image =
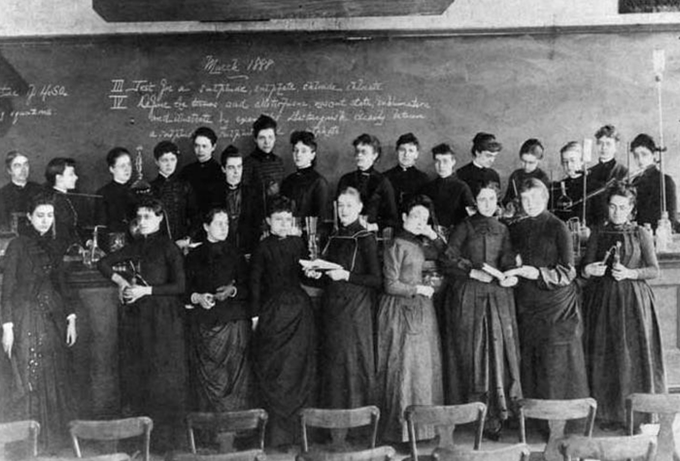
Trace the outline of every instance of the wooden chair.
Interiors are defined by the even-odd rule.
[[[586,419],[586,425],[584,433],[585,437],[591,437],[593,430],[597,408],[597,402],[591,398],[583,398],[585,399],[557,400],[524,399],[519,401],[520,430],[520,443],[527,443],[526,430],[526,419],[528,418],[548,421],[550,431],[549,438],[543,453],[544,459],[548,461],[558,461],[561,457],[557,449],[558,442],[565,437],[565,427],[568,420]]]
[[[257,449],[229,453],[211,454],[207,455],[190,453],[173,454],[167,461],[266,461],[266,456],[262,450]]]
[[[637,393],[629,395],[626,401],[627,419],[628,431],[629,435],[634,435],[634,417],[635,413],[645,413],[658,415],[659,419],[659,430],[657,438],[657,459],[660,461],[671,461],[674,459],[680,459],[680,440],[677,440],[673,431],[673,424],[678,413],[680,413],[680,394],[647,394]]]
[[[220,453],[235,453],[234,442],[237,432],[244,431],[257,431],[258,443],[257,452],[263,455],[266,424],[268,419],[268,415],[266,411],[262,409],[250,409],[252,410],[213,413],[201,412],[189,413],[186,418],[191,452],[196,454],[197,450],[194,429],[216,432],[220,447]],[[244,449],[244,456],[248,456],[246,451]]]
[[[150,461],[150,444],[151,432],[153,428],[153,421],[148,417],[143,416],[123,419],[95,421],[75,420],[69,423],[71,437],[75,454],[77,458],[82,458],[81,447],[80,449],[79,439],[104,441],[115,441],[139,436],[143,436],[143,461]]]
[[[9,443],[21,441],[26,441],[30,442],[30,448],[29,455],[33,457],[37,456],[38,448],[38,438],[40,430],[40,425],[37,421],[31,420],[27,420],[25,421],[20,421],[0,424],[0,459],[6,459],[5,454],[5,445]]]
[[[517,444],[512,446],[491,450],[469,450],[457,449],[453,450],[445,448],[435,450],[432,456],[435,461],[528,461],[530,454],[529,447],[525,444]]]
[[[296,461],[390,461],[394,459],[396,455],[396,451],[391,446],[383,446],[379,447],[358,451],[341,452],[315,451],[302,453],[296,457]]]
[[[612,461],[636,458],[642,458],[646,461],[652,461],[655,459],[657,446],[655,437],[650,435],[636,435],[634,436],[600,437],[570,436],[560,441],[558,447],[564,461],[569,461],[580,458]]]
[[[301,411],[302,447],[302,453],[308,453],[310,450],[308,431],[308,427],[314,427],[328,429],[330,430],[332,443],[327,447],[323,448],[328,451],[341,451],[346,448],[346,437],[349,429],[368,426],[371,426],[371,435],[370,448],[375,448],[376,444],[380,411],[376,406],[366,406],[353,409],[328,409],[306,408]]]
[[[436,449],[446,449],[453,450],[455,446],[453,434],[457,424],[476,423],[474,449],[478,450],[481,444],[487,408],[485,404],[478,402],[472,402],[467,404],[442,406],[432,406],[414,405],[407,407],[404,413],[408,429],[411,457],[412,461],[418,461],[418,450],[416,436],[416,426],[421,425],[430,425],[435,426],[435,430],[438,437],[438,443]]]

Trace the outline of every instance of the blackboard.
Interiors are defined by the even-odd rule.
[[[458,167],[470,160],[470,141],[477,131],[493,132],[506,147],[495,164],[504,180],[520,164],[516,154],[523,140],[538,136],[548,148],[543,168],[561,178],[557,153],[565,142],[591,136],[603,123],[614,123],[625,135],[619,158],[626,164],[625,143],[642,131],[658,136],[657,102],[651,55],[656,47],[665,49],[667,64],[663,82],[665,133],[671,175],[680,177],[680,165],[677,161],[680,76],[680,45],[675,33],[623,33],[504,36],[385,37],[360,40],[310,34],[200,34],[29,39],[0,41],[0,155],[14,148],[28,153],[32,161],[32,178],[41,182],[45,164],[54,156],[73,156],[79,161],[80,192],[92,192],[109,179],[104,157],[111,146],[144,147],[146,178],[156,176],[152,161],[152,147],[162,139],[175,139],[183,151],[182,163],[194,161],[187,136],[199,125],[211,126],[220,136],[218,152],[232,142],[248,154],[252,148],[250,125],[261,112],[277,117],[281,128],[276,152],[284,158],[289,173],[293,168],[287,136],[295,129],[311,129],[319,135],[318,169],[334,184],[342,173],[354,169],[351,141],[365,131],[381,138],[385,150],[377,168],[384,170],[395,164],[394,143],[399,135],[412,130],[423,144],[419,166],[432,174],[430,147],[442,141],[452,142],[458,152]]]

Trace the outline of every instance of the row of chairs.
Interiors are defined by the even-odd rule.
[[[482,437],[487,406],[478,402],[461,405],[441,406],[409,406],[405,412],[409,435],[410,456],[406,461],[513,461],[528,460],[529,452],[526,433],[526,419],[537,419],[547,421],[550,429],[549,438],[542,456],[546,461],[568,460],[579,458],[604,459],[624,459],[642,457],[647,460],[658,459],[664,461],[680,459],[674,440],[673,425],[676,414],[680,413],[680,395],[662,394],[633,394],[627,400],[628,427],[629,437],[592,437],[597,407],[595,399],[553,400],[523,399],[519,403],[520,443],[510,447],[488,451],[481,451]],[[301,414],[302,451],[297,461],[388,461],[395,458],[395,450],[389,446],[376,447],[380,412],[377,407],[371,406],[348,410],[304,409]],[[173,454],[173,461],[264,461],[265,430],[268,417],[265,410],[256,409],[247,411],[218,413],[190,413],[186,419],[191,453]],[[153,422],[148,416],[109,421],[74,421],[70,423],[70,431],[76,459],[83,459],[79,439],[105,440],[109,441],[141,436],[143,441],[142,456],[145,461],[150,461],[150,441]],[[15,440],[28,439],[32,441],[32,454],[37,457],[37,442],[40,426],[34,421],[0,424],[0,459],[4,444]],[[634,414],[638,412],[656,414],[660,419],[658,438],[650,434],[634,435]],[[424,455],[419,448],[415,435],[418,425],[434,425],[438,441],[432,452]],[[347,439],[348,430],[366,426],[370,428],[369,448],[363,450],[347,451]],[[200,454],[197,446],[195,430],[210,431],[217,434],[219,454]],[[475,436],[472,451],[453,442],[456,425],[475,424]],[[308,431],[310,427],[329,429],[331,442],[322,449],[312,448]],[[256,431],[257,447],[244,451],[236,451],[234,445],[236,435],[245,431]],[[568,420],[585,420],[584,436],[565,436],[565,427]],[[115,454],[107,458],[97,457],[97,461],[123,461],[129,459],[125,454]]]

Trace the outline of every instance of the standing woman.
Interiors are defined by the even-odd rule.
[[[234,245],[226,240],[229,232],[229,216],[227,210],[216,208],[208,212],[204,217],[203,226],[207,236],[205,242],[189,253],[186,259],[187,296],[191,310],[188,314],[190,329],[190,356],[192,387],[196,399],[195,406],[199,411],[220,412],[248,409],[251,402],[250,391],[252,384],[249,349],[251,327],[250,310],[247,301],[247,268],[245,258]]]
[[[330,238],[323,254],[324,259],[341,265],[342,269],[331,270],[325,273],[330,280],[326,288],[322,305],[323,342],[322,347],[323,378],[321,390],[326,399],[325,406],[332,408],[354,408],[377,403],[375,399],[375,368],[373,334],[373,322],[378,290],[382,284],[381,269],[378,257],[377,242],[374,233],[367,231],[359,222],[359,214],[363,206],[359,191],[350,187],[340,191],[338,199],[338,216],[341,227]]]
[[[498,185],[489,182],[476,192],[477,213],[456,226],[451,236],[443,261],[447,273],[453,280],[448,285],[445,297],[446,336],[448,343],[445,349],[447,353],[448,401],[452,404],[461,404],[476,401],[483,401],[488,407],[487,433],[491,439],[500,437],[503,421],[507,419],[513,403],[522,397],[519,362],[520,358],[513,288],[519,281],[515,276],[500,280],[482,269],[486,265],[501,272],[516,266],[508,228],[494,217],[498,201]]]
[[[43,444],[52,450],[66,444],[68,440],[68,422],[76,416],[75,404],[69,384],[69,372],[67,348],[76,342],[76,321],[75,306],[78,300],[66,284],[62,256],[56,249],[52,229],[54,222],[54,204],[50,197],[40,194],[31,199],[28,208],[28,218],[30,225],[25,234],[12,240],[6,250],[2,288],[2,307],[0,311],[3,330],[2,339],[3,349],[13,363],[15,389],[12,394],[15,399],[11,404],[14,419],[35,419],[41,424],[40,438]]]
[[[186,409],[187,375],[183,314],[183,306],[180,296],[185,292],[185,275],[182,253],[170,238],[160,232],[164,214],[161,202],[155,199],[147,199],[136,206],[136,218],[140,236],[121,249],[106,256],[97,263],[101,274],[118,285],[124,305],[119,308],[119,332],[121,387],[121,399],[124,415],[148,415],[154,420],[154,436],[152,440],[154,450],[160,452],[178,447],[177,440],[183,440],[182,422]],[[130,281],[112,269],[120,264],[127,264],[131,269]]]
[[[607,196],[609,221],[604,227],[595,229],[588,242],[583,271],[584,277],[593,279],[593,286],[588,291],[585,299],[586,331],[586,354],[588,361],[588,374],[593,396],[598,402],[598,418],[604,428],[618,429],[625,426],[625,398],[632,393],[666,393],[662,348],[653,292],[646,281],[658,277],[659,268],[650,232],[630,221],[636,198],[634,188],[618,182],[608,190]]]
[[[520,282],[515,290],[521,351],[521,373],[523,393],[526,398],[551,399],[566,399],[583,398],[589,396],[581,336],[582,330],[579,295],[575,282],[576,274],[574,263],[572,238],[566,224],[547,210],[549,194],[546,185],[538,179],[529,179],[520,187],[520,200],[528,218],[519,221],[511,229],[511,240],[514,248],[521,258],[521,266],[505,272],[505,276],[519,276]]]
[[[426,258],[425,247],[418,236],[424,236],[432,241],[427,250],[443,251],[444,245],[429,223],[431,206],[431,200],[424,196],[416,196],[407,202],[402,213],[403,228],[385,251],[383,268],[385,293],[380,298],[378,316],[378,394],[383,399],[381,407],[384,413],[381,419],[384,439],[393,442],[407,442],[408,433],[403,414],[408,405],[439,405],[444,403],[441,349],[438,327],[432,299],[434,288],[423,283],[422,270]],[[419,426],[416,435],[418,439],[428,439],[434,437],[434,428],[430,426]]]
[[[261,403],[270,416],[267,432],[269,445],[283,446],[295,443],[298,435],[298,415],[300,410],[314,405],[316,381],[316,338],[315,321],[310,298],[301,286],[301,267],[299,261],[308,257],[306,246],[301,237],[291,235],[293,217],[292,204],[286,197],[276,196],[271,199],[266,219],[271,234],[259,243],[251,258],[250,287],[252,312],[260,316],[254,338],[254,368],[259,387]]]

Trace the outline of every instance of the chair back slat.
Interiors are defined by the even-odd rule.
[[[389,461],[394,459],[396,455],[394,448],[387,446],[380,447],[357,451],[343,452],[314,451],[300,454],[296,457],[296,461]]]
[[[654,436],[648,435],[636,435],[634,436],[600,437],[571,436],[560,441],[559,449],[563,456],[563,461],[571,461],[572,459],[583,458],[612,461],[625,460],[633,458],[642,458],[647,461],[653,461],[656,457],[656,452],[657,444]]]
[[[674,424],[680,411],[680,395],[676,394],[648,394],[636,393],[628,396],[626,401],[628,428],[629,435],[633,435],[635,431],[634,422],[635,424],[634,412],[659,415],[659,430],[657,438],[657,458],[661,461],[670,461],[676,459],[680,459],[680,437],[676,435],[673,429]]]
[[[630,407],[633,411],[656,414],[673,413],[680,413],[680,394],[646,394],[636,393],[628,396],[626,400],[630,402]]]
[[[374,406],[368,406],[352,409],[337,409],[331,410],[312,408],[303,409],[301,413],[303,419],[307,425],[317,427],[329,429],[348,428],[367,426],[373,424],[375,418],[379,418],[380,412],[378,408]]]
[[[172,454],[171,459],[173,461],[266,461],[266,456],[263,450],[257,449],[252,450],[248,450],[231,453],[225,453],[201,455],[193,453]]]
[[[453,450],[444,448],[435,450],[433,454],[434,461],[529,461],[530,453],[529,447],[525,444],[518,444],[512,446],[491,450],[471,450],[455,449]]]
[[[143,457],[144,461],[149,461],[150,457],[150,440],[153,423],[152,419],[144,416],[130,418],[111,420],[74,420],[69,423],[69,429],[75,454],[78,458],[83,457],[80,448],[79,439],[103,441],[111,441],[125,439],[138,436],[143,436]]]
[[[235,451],[233,445],[237,432],[251,430],[257,430],[258,434],[258,448],[260,451],[264,450],[264,442],[266,426],[268,419],[268,413],[263,409],[252,409],[251,410],[224,412],[193,412],[188,414],[186,418],[189,442],[191,451],[195,454],[197,451],[196,441],[194,429],[209,431],[217,434],[217,439],[220,445],[220,451],[224,453],[230,453]],[[246,452],[251,450],[243,450]]]
[[[597,404],[595,400],[591,398],[582,398],[584,399],[559,400],[521,399],[520,405],[525,417],[546,420],[568,420],[586,418],[588,417],[593,408],[597,408]]]
[[[37,445],[40,429],[40,425],[37,421],[31,420],[26,420],[0,424],[0,454],[4,453],[4,445],[8,443],[24,440],[29,440],[31,444],[31,452],[32,456],[37,456]]]

